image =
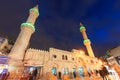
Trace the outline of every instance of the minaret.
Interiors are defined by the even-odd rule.
[[[82,24],[81,22],[80,24],[80,31],[82,34],[84,41],[83,42],[87,49],[88,53],[90,57],[95,57],[91,46],[91,42],[88,38],[86,33],[86,29]]]
[[[35,28],[34,24],[38,16],[39,16],[38,5],[36,6],[35,7],[30,9],[29,12],[29,16],[26,22],[21,24],[21,30],[19,35],[11,51],[9,55],[10,59],[8,63],[9,65],[9,71],[12,72],[19,70],[20,67],[23,67],[23,58],[25,54],[25,52],[29,43],[29,41],[31,37],[31,35],[35,32]]]

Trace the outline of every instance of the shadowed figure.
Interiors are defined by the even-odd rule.
[[[58,78],[61,79],[61,72],[58,72]]]
[[[100,76],[104,79],[102,80],[108,80],[108,77],[109,73],[105,66],[102,66],[101,70],[99,70],[99,72]]]
[[[36,80],[38,70],[37,72],[37,68],[35,68],[35,70],[33,72],[33,80]]]

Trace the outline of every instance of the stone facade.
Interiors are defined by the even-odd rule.
[[[8,62],[10,75],[9,80],[13,80],[13,78],[16,80],[21,78],[21,76],[26,75],[27,72],[29,75],[28,69],[28,67],[30,72],[32,70],[30,70],[31,68],[29,67],[35,67],[34,69],[39,70],[38,72],[40,77],[46,77],[46,74],[51,73],[56,76],[56,75],[59,76],[61,73],[61,76],[66,75],[66,74],[70,76],[71,77],[73,77],[73,71],[76,76],[85,75],[87,75],[88,68],[89,69],[92,71],[96,70],[94,69],[99,69],[100,65],[99,66],[98,60],[97,58],[92,56],[93,57],[88,56],[83,53],[79,53],[81,52],[78,50],[73,49],[70,53],[70,51],[68,51],[52,48],[50,48],[49,51],[42,50],[36,49],[27,49],[28,44],[30,39],[32,35],[35,30],[34,24],[36,19],[39,15],[38,6],[34,7],[35,8],[30,9],[30,14],[26,22],[21,24],[21,30],[19,35],[9,55],[8,55],[10,59]],[[13,77],[15,76],[17,76],[18,77]],[[36,68],[37,66],[37,69]],[[59,75],[58,74],[59,72]]]
[[[79,51],[79,50],[72,49],[74,50],[70,51],[72,52],[63,50],[52,48],[50,48],[49,51],[35,49],[31,49],[31,48],[27,50],[26,53],[24,60],[24,66],[32,66],[41,67],[41,71],[42,70],[40,74],[40,76],[45,77],[47,73],[52,72],[52,69],[55,68],[56,70],[55,74],[53,71],[53,74],[58,75],[59,71],[60,72],[63,74],[61,75],[68,74],[72,77],[73,77],[73,69],[77,70],[76,71],[76,75],[79,76],[80,76],[79,73],[80,75],[80,70],[78,69],[83,69],[84,75],[87,75],[87,70],[88,68],[92,70],[93,72],[95,69],[99,69],[98,59],[96,58],[90,57],[84,54],[80,54]]]

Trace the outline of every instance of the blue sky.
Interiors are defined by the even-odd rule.
[[[36,5],[38,2],[39,6],[40,15],[38,18],[35,24],[36,26],[36,30],[31,39],[30,43],[30,47],[48,50],[50,47],[54,47],[60,49],[67,50],[71,51],[73,48],[78,49],[82,48],[82,49],[86,50],[84,45],[83,44],[83,39],[81,34],[79,30],[79,23],[82,22],[85,27],[86,27],[88,36],[92,43],[92,47],[96,56],[104,55],[108,49],[110,49],[119,45],[120,43],[120,1],[118,0],[68,0],[21,0],[17,1],[15,0],[9,1],[11,0],[1,0],[0,3],[0,11],[1,9],[0,18],[0,34],[2,34],[6,36],[10,39],[16,40],[17,37],[20,31],[20,25],[21,23],[26,21],[28,16],[28,10],[32,7]]]

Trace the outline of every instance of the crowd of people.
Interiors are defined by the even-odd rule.
[[[68,80],[71,78],[78,78],[79,75],[79,78],[83,79],[81,80],[86,80],[83,78],[88,77],[89,77],[90,80],[94,79],[94,76],[96,76],[100,77],[104,80],[111,80],[113,79],[109,79],[109,73],[106,67],[107,66],[102,65],[100,69],[98,70],[93,70],[95,71],[88,69],[87,71],[87,75],[84,74],[84,71],[82,75],[82,72],[78,71],[80,72],[78,72],[79,74],[76,73],[76,70],[75,70],[71,73],[72,77],[70,77],[70,73],[66,74],[62,74],[62,72],[58,72],[58,74],[54,74],[56,75],[52,74],[52,72],[48,74],[47,75],[46,77],[48,78],[45,80],[49,80],[49,78],[54,78],[54,80],[60,79],[58,80],[65,80],[63,79]],[[28,80],[36,80],[37,75],[38,73],[37,68],[32,69],[34,70],[28,72],[27,79]],[[6,77],[4,76],[8,74],[3,74],[1,75],[0,76],[2,78]]]
[[[20,80],[37,80],[37,76],[38,72],[37,68],[35,68],[31,71],[27,70],[24,71],[22,75]]]
[[[8,69],[4,68],[6,69],[3,69],[2,73],[0,75],[0,80],[7,80],[8,77],[10,73],[9,74]]]
[[[99,71],[100,76],[104,79],[102,80],[108,80],[109,76],[108,78],[109,73],[105,66],[102,66],[100,70]]]

